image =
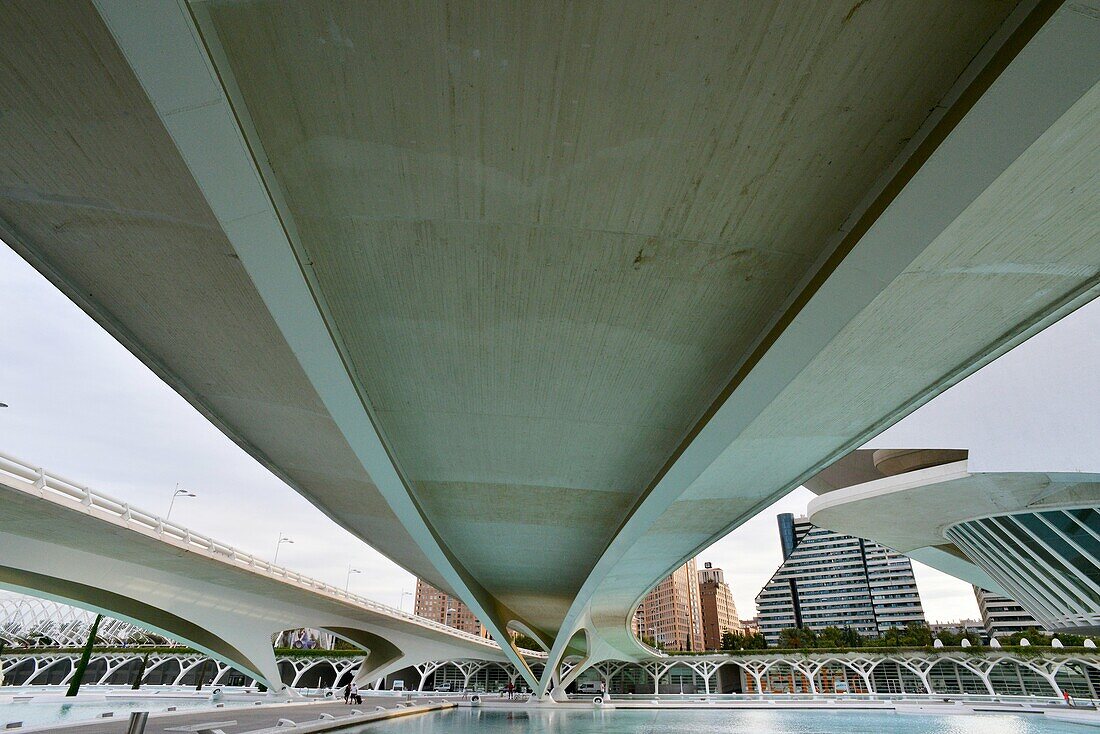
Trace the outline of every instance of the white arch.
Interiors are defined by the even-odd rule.
[[[904,667],[916,676],[927,694],[932,692],[925,676],[906,659],[901,657],[893,657],[887,656],[877,660],[871,667],[868,672],[871,679],[873,679],[874,669],[885,663],[893,663],[899,666]],[[899,683],[904,693],[904,681],[899,674]],[[877,694],[872,685],[871,691]]]
[[[44,663],[40,668],[35,671],[34,677],[26,679],[28,684],[34,684],[34,679],[40,675],[49,671],[55,666],[59,665],[68,664],[68,668],[67,672],[60,683],[67,683],[74,671],[74,657],[67,655],[60,655],[58,656],[53,656],[49,659],[48,663]]]

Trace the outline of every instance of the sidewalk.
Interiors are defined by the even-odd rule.
[[[188,726],[205,722],[237,721],[236,725],[220,727],[227,734],[237,734],[275,727],[279,719],[288,719],[299,725],[318,722],[323,714],[329,714],[337,718],[346,717],[355,709],[369,715],[378,705],[388,709],[396,709],[399,703],[407,703],[404,699],[391,696],[373,696],[366,695],[361,705],[347,705],[330,701],[300,702],[285,704],[268,704],[210,709],[198,712],[152,713],[148,719],[144,734],[166,734],[166,728]],[[118,717],[48,728],[50,734],[126,734],[129,714]],[[439,698],[423,696],[412,699],[411,704],[423,704]],[[23,732],[46,731],[44,727],[11,730],[11,734]],[[289,733],[295,729],[288,727]]]

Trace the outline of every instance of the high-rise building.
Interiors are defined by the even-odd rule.
[[[770,645],[777,645],[782,630],[788,628],[822,629],[828,627],[850,628],[864,636],[875,637],[892,628],[902,628],[911,623],[926,623],[909,559],[878,544],[816,527],[805,519],[782,513],[778,518],[784,561],[756,598],[761,630]]]
[[[467,606],[456,597],[436,589],[418,578],[415,596],[414,610],[415,614],[469,633],[489,638],[489,633]]]
[[[1008,597],[995,594],[974,585],[974,590],[985,631],[990,638],[1004,636],[1029,630],[1042,630],[1042,625],[1016,602]]]
[[[733,598],[728,585],[725,581],[722,569],[713,567],[712,563],[706,562],[703,569],[698,570],[700,607],[703,632],[704,648],[710,650],[721,649],[722,634],[727,631],[739,631],[740,623]]]
[[[698,578],[696,563],[693,558],[664,579],[644,598],[634,616],[635,633],[642,637],[648,637],[667,650],[700,651],[704,649]]]

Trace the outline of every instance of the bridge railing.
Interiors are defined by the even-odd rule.
[[[270,562],[169,520],[135,507],[128,503],[15,457],[0,452],[0,476],[7,475],[32,483],[40,498],[76,509],[75,505],[88,511],[98,510],[122,521],[133,529],[155,533],[162,540],[206,552],[221,560],[343,600],[378,613],[402,619],[410,623],[487,647],[500,649],[495,641],[383,604]],[[545,654],[532,651],[523,651],[527,655],[540,656]]]

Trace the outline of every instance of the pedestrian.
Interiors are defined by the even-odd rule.
[[[356,683],[352,682],[350,685],[350,697],[356,705],[362,705],[362,700]]]
[[[1065,702],[1067,706],[1072,707],[1073,705],[1070,695],[1068,691],[1063,690],[1062,694]]]
[[[346,705],[348,704],[350,699],[351,693],[351,688],[352,684],[350,682],[343,688],[343,697]]]
[[[507,692],[507,696],[508,700],[514,700],[514,690],[515,686],[510,680],[506,686]]]

